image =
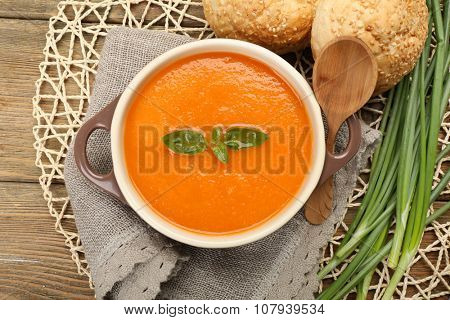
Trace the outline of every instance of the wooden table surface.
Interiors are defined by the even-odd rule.
[[[0,180],[0,299],[94,299],[94,292],[89,286],[87,277],[79,275],[70,253],[64,242],[64,238],[54,230],[55,221],[50,215],[38,181],[41,172],[35,165],[35,151],[33,147],[34,139],[32,133],[33,120],[31,99],[35,91],[34,81],[39,77],[38,64],[43,58],[42,50],[45,44],[45,35],[48,29],[48,19],[57,13],[57,0],[0,0]],[[422,273],[426,274],[429,270],[423,267]],[[449,214],[442,219],[449,220]]]

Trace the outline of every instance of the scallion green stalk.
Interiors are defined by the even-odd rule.
[[[388,266],[394,269],[397,265],[400,255],[407,223],[410,211],[411,202],[407,200],[412,198],[408,194],[408,185],[417,183],[411,179],[411,173],[413,169],[413,161],[410,160],[414,158],[414,144],[416,133],[417,108],[421,106],[425,101],[425,79],[423,63],[428,57],[429,51],[425,49],[419,62],[413,72],[413,80],[406,113],[406,120],[403,127],[402,140],[400,147],[400,162],[397,187],[396,225],[393,240],[393,244],[388,259]],[[427,36],[427,41],[425,48],[430,44],[431,38]],[[425,124],[425,118],[420,117],[421,123]],[[420,103],[417,98],[418,92],[416,91],[420,91]]]
[[[373,276],[375,272],[376,268],[371,269],[367,274],[357,286],[357,300],[366,300],[367,296]],[[385,244],[388,234],[390,225],[388,222],[384,227],[370,252],[369,251],[369,256],[373,256],[381,250]],[[392,202],[392,208],[396,207],[395,206],[395,201]]]
[[[364,277],[376,267],[390,251],[392,244],[392,239],[386,245],[376,253],[367,258],[363,265],[362,264],[359,268],[355,268],[353,273],[354,277],[353,278],[347,277],[345,280],[343,276],[341,282],[343,285],[335,292],[337,292],[331,299],[340,299],[350,292],[354,287],[364,279]],[[450,202],[447,202],[444,206],[437,210],[431,215],[427,217],[426,221],[426,225],[430,224],[441,216],[449,210],[450,210]],[[433,191],[430,201],[430,205],[436,200],[440,193],[447,184],[442,180]],[[392,210],[394,209],[395,205],[393,205]],[[341,278],[342,274],[341,275],[338,279]],[[324,292],[329,289],[327,288]]]
[[[443,94],[444,70],[448,45],[448,39],[444,38],[445,31],[441,13],[439,0],[431,0],[431,5],[437,42],[435,56],[436,54],[436,63],[432,90],[430,123],[428,137],[426,130],[421,129],[421,168],[417,196],[414,202],[416,204],[411,211],[411,219],[408,221],[403,248],[398,266],[389,283],[383,296],[383,299],[391,299],[396,288],[410,263],[414,257],[418,249],[424,232],[426,217],[429,206],[429,201],[431,194],[435,163],[437,156],[436,152],[441,121],[441,106]]]

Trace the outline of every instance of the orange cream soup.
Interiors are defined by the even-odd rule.
[[[125,123],[124,147],[126,163],[129,175],[139,193],[158,214],[177,226],[197,233],[224,234],[242,231],[256,226],[268,220],[294,200],[293,196],[298,192],[311,166],[311,152],[313,140],[310,120],[304,105],[285,81],[266,65],[242,55],[226,53],[208,53],[185,58],[161,70],[143,86],[130,107]],[[229,149],[229,160],[227,164],[220,163],[209,148],[201,154],[190,155],[174,154],[163,144],[161,138],[170,131],[186,127],[202,130],[209,143],[212,127],[218,124],[228,127],[239,124],[257,126],[269,134],[269,139],[260,146],[236,151]]]

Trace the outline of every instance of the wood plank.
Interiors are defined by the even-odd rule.
[[[33,21],[0,19],[0,75],[0,132],[0,181],[36,181],[40,174],[39,169],[35,167],[35,151],[33,147],[34,139],[31,128],[33,124],[31,99],[35,91],[34,81],[39,77],[38,63],[42,60],[42,49],[45,44],[45,34],[47,30],[47,23],[43,21]]]
[[[43,20],[47,20],[52,16],[56,15],[58,11],[57,8],[58,0],[23,0],[19,1],[11,0],[1,0],[0,11],[0,18],[30,19]]]
[[[42,200],[42,191],[39,185],[34,183],[0,182],[0,299],[90,299],[94,298],[93,290],[89,288],[88,277],[79,275],[75,265],[71,258],[70,252],[64,243],[64,237],[56,232],[54,228],[54,219],[49,215],[46,203]]]
[[[29,99],[17,97],[8,97],[0,96],[0,181],[32,181],[36,182],[40,174],[40,170],[35,165],[35,151],[33,147],[34,139],[31,130],[33,123],[31,102]]]
[[[18,2],[14,0],[2,0],[0,8],[0,18],[46,20],[58,14],[58,3],[61,1],[53,0],[25,0]],[[112,24],[120,24],[124,23],[123,18],[125,9],[130,10],[136,19],[140,19],[146,10],[146,18],[142,21],[144,25],[154,20],[154,25],[159,26],[164,26],[166,22],[163,9],[153,3],[149,8],[147,0],[128,7],[126,4],[113,5],[105,22]],[[189,15],[204,18],[203,10],[202,6],[191,4],[186,12]],[[185,18],[181,26],[190,27],[203,26],[203,23],[200,23],[194,19]],[[178,11],[184,10],[184,4],[181,0],[175,10],[171,10],[170,14],[176,22],[178,19]],[[70,21],[76,16],[72,6],[68,5],[63,12]],[[98,22],[98,16],[94,13],[90,13],[82,20],[85,22]],[[101,16],[104,12],[104,8],[99,7],[97,11]],[[76,7],[78,11],[83,4],[81,0]],[[92,3],[100,3],[105,1],[99,0],[93,0]],[[168,20],[169,25],[173,26],[175,22]],[[193,1],[194,2],[201,3],[201,0]],[[168,5],[165,10],[170,10]],[[126,25],[130,22],[126,20]],[[170,3],[167,0],[163,2]]]

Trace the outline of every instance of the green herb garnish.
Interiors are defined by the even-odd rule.
[[[256,128],[246,127],[233,127],[228,129],[225,135],[225,139],[224,143],[229,147],[235,150],[246,148],[259,146],[263,143],[268,139],[268,135],[262,131]]]
[[[223,163],[227,163],[228,161],[228,156],[227,147],[226,145],[223,141],[223,128],[220,126],[215,126],[212,131],[211,148],[216,157]]]
[[[254,127],[245,127],[241,126],[232,127],[226,130],[225,135],[223,133],[224,130],[222,126],[217,126],[213,128],[211,136],[211,148],[215,156],[223,163],[228,163],[228,156],[227,147],[235,150],[239,150],[245,148],[256,147],[262,144],[268,139],[268,135],[261,130]],[[180,154],[187,154],[192,155],[206,151],[207,145],[204,135],[199,131],[188,129],[181,129],[166,134],[162,139],[165,145],[174,152]]]
[[[165,135],[162,139],[165,145],[171,150],[176,153],[193,155],[205,151],[207,147],[206,141],[204,136],[201,132],[188,129],[183,129],[171,132]]]

